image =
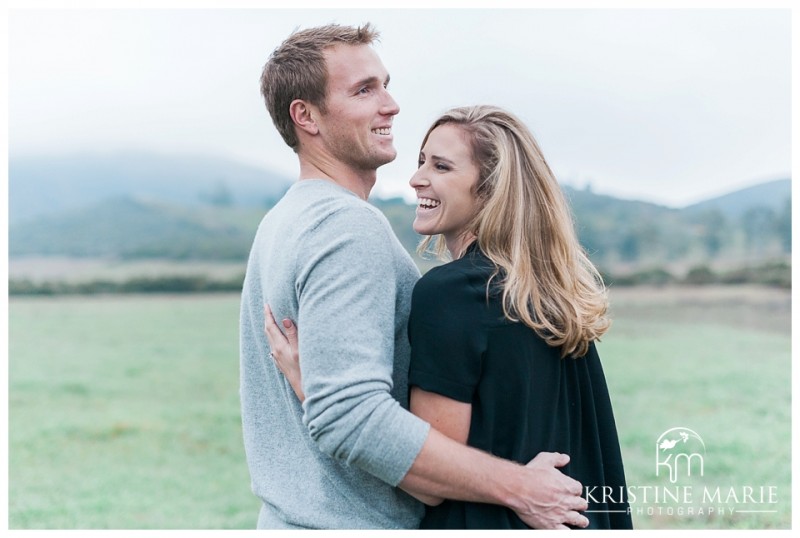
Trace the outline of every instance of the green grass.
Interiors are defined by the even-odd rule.
[[[238,398],[238,302],[233,296],[167,297],[152,298],[128,297],[77,299],[11,300],[9,320],[9,527],[15,528],[253,528],[259,504],[249,491],[249,479],[243,455]]]
[[[662,292],[627,291],[616,315],[611,331],[599,346],[615,410],[629,486],[670,486],[665,476],[655,477],[655,444],[660,434],[673,427],[688,427],[702,436],[706,446],[704,475],[678,481],[680,485],[691,485],[695,494],[693,508],[702,506],[702,488],[729,490],[732,486],[740,490],[744,486],[777,486],[778,503],[768,506],[724,505],[737,510],[768,509],[777,513],[729,513],[710,517],[649,514],[642,503],[643,513],[633,515],[636,528],[791,528],[791,337],[787,324],[778,319],[788,315],[789,293],[764,289],[764,298],[751,291],[743,294],[732,290],[724,296],[697,288],[676,299]],[[754,311],[759,312],[763,329],[744,322]],[[674,508],[680,503],[666,503]]]
[[[140,529],[253,528],[259,504],[250,491],[241,438],[238,396],[238,297],[232,295],[208,296],[140,296],[44,298],[12,298],[9,303],[9,526],[13,529],[93,528]],[[730,514],[723,517],[661,517],[633,514],[637,528],[789,528],[791,524],[790,333],[780,321],[787,316],[788,292],[769,291],[770,295],[715,295],[677,300],[669,292],[621,291],[612,293],[615,323],[600,347],[615,408],[629,485],[661,485],[654,472],[653,444],[662,432],[677,425],[690,428],[702,435],[707,447],[705,476],[692,484],[716,486],[777,485],[778,514]],[[762,308],[761,325],[735,322]]]

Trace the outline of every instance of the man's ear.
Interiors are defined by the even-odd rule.
[[[296,99],[290,103],[289,109],[290,115],[297,128],[304,131],[309,134],[314,135],[318,134],[319,128],[315,120],[318,110],[304,100]]]

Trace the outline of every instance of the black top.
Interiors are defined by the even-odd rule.
[[[409,384],[472,405],[470,429],[467,444],[500,457],[525,464],[542,451],[567,453],[571,462],[561,470],[582,483],[590,505],[586,514],[590,522],[589,528],[632,528],[627,500],[615,503],[626,488],[618,437],[606,383],[599,357],[593,343],[586,355],[578,359],[560,358],[560,349],[549,346],[536,332],[521,323],[510,322],[504,317],[500,296],[494,289],[487,302],[486,288],[494,265],[473,243],[462,258],[431,270],[418,281],[413,293],[409,332],[412,351]],[[495,505],[446,500],[437,507],[428,507],[420,528],[474,529],[528,528],[511,509]],[[610,503],[603,503],[602,486],[613,487]]]

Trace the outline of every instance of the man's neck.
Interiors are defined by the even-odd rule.
[[[299,180],[314,179],[322,179],[331,181],[349,190],[366,201],[376,181],[377,170],[355,170],[351,167],[337,161],[326,161],[319,159],[310,159],[300,156],[300,173]]]

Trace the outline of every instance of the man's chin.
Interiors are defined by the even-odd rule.
[[[381,156],[380,164],[377,166],[382,166],[386,164],[388,164],[392,162],[396,159],[397,155],[397,151],[391,151],[393,152],[388,152],[384,155]]]

